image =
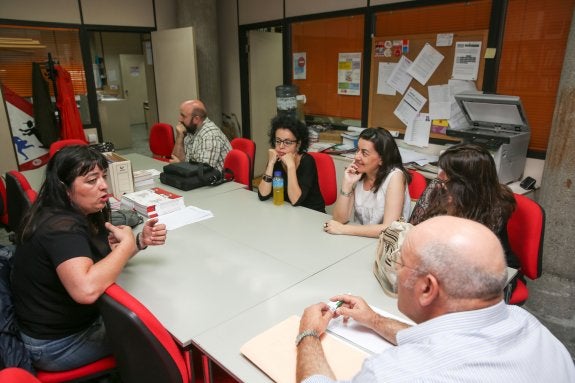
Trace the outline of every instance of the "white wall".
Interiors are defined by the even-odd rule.
[[[367,7],[367,0],[348,0],[344,1],[338,0],[324,0],[320,1],[298,0],[290,0],[285,3],[286,13],[286,17],[289,17],[321,13],[363,7]]]
[[[153,4],[152,0],[80,0],[85,24],[114,25],[119,26],[150,27],[155,27],[154,23]]]
[[[239,21],[240,25],[282,19],[283,17],[283,6],[284,0],[239,0]],[[218,6],[220,6],[228,8],[235,7],[235,1],[227,0],[225,6],[223,1],[219,1]],[[219,8],[217,13],[222,14]]]
[[[44,0],[0,0],[0,18],[31,21],[55,22],[79,24],[81,22],[79,9],[77,0],[52,0],[48,1]]]
[[[156,16],[156,22],[158,30],[169,29],[177,28],[177,17],[176,0],[155,0]]]

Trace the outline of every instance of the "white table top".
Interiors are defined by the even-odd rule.
[[[373,244],[305,280],[228,321],[200,335],[195,339],[195,343],[216,362],[241,381],[253,383],[264,382],[272,382],[267,376],[240,353],[240,347],[249,340],[255,336],[293,315],[301,316],[305,308],[312,304],[322,301],[328,301],[331,296],[341,293],[350,293],[364,297],[369,304],[405,318],[397,309],[397,300],[386,295],[372,273],[376,244]]]
[[[213,218],[170,231],[165,245],[160,247],[150,247],[133,258],[118,279],[118,283],[150,309],[183,347],[195,341],[197,336],[267,300],[323,269],[374,243],[374,239],[345,236],[334,236],[323,233],[322,224],[329,218],[325,214],[287,204],[276,206],[270,201],[259,201],[256,193],[239,188],[221,193],[212,193],[201,198],[193,197],[197,191],[179,192],[187,198],[191,194],[192,205],[214,212]]]
[[[288,202],[281,206],[276,206],[270,201],[259,201],[256,193],[243,189],[219,195],[215,198],[199,201],[196,206],[212,211],[216,217],[201,223],[220,232],[225,237],[267,253],[271,256],[308,272],[315,272],[374,242],[372,238],[332,235],[323,232],[323,224],[331,217],[319,212],[302,207],[293,207]]]
[[[166,244],[160,247],[151,247],[137,254],[128,264],[118,279],[118,283],[143,303],[175,337],[182,346],[188,346],[195,336],[222,323],[304,279],[308,275],[303,271],[291,266],[255,249],[224,237],[219,233],[199,224],[193,224],[169,232]]]

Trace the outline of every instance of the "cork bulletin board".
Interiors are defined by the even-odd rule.
[[[420,112],[426,113],[429,109],[429,100],[427,87],[431,85],[440,85],[447,84],[452,73],[456,42],[463,41],[482,41],[478,73],[475,83],[478,90],[482,90],[483,76],[485,61],[485,51],[487,43],[488,30],[478,30],[474,31],[462,31],[453,33],[453,43],[449,46],[436,46],[437,34],[426,34],[374,37],[372,43],[369,107],[368,122],[368,127],[382,127],[390,130],[394,130],[404,133],[406,127],[404,123],[395,116],[393,112],[404,96],[397,92],[395,96],[378,94],[377,91],[379,62],[397,63],[402,55],[392,55],[388,57],[376,54],[376,44],[380,46],[386,41],[407,41],[407,53],[403,54],[411,60],[415,60],[422,48],[428,43],[445,57],[444,58],[426,84],[422,86],[417,80],[412,79],[409,85],[428,100]],[[431,138],[453,139],[442,134],[432,133]]]

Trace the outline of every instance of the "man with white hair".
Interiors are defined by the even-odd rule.
[[[448,216],[438,216],[416,226],[408,233],[396,265],[398,284],[398,308],[418,325],[412,326],[376,314],[362,298],[349,295],[334,296],[331,300],[345,303],[333,313],[325,303],[314,304],[305,310],[300,322],[300,334],[297,339],[297,381],[308,383],[332,382],[335,377],[325,358],[319,338],[333,317],[341,315],[351,318],[375,331],[387,340],[397,346],[368,358],[352,382],[546,382],[575,382],[575,367],[567,349],[537,319],[520,307],[506,305],[503,299],[503,290],[506,284],[506,264],[501,244],[491,230],[474,221]]]

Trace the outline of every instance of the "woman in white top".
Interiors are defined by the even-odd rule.
[[[403,217],[406,221],[410,214],[410,199],[407,185],[410,180],[410,176],[403,166],[400,153],[394,139],[388,131],[382,128],[367,128],[359,135],[358,148],[352,164],[346,168],[340,191],[333,212],[333,219],[324,224],[324,231],[333,234],[339,234],[376,237],[393,221]],[[353,214],[354,224],[348,224]]]

